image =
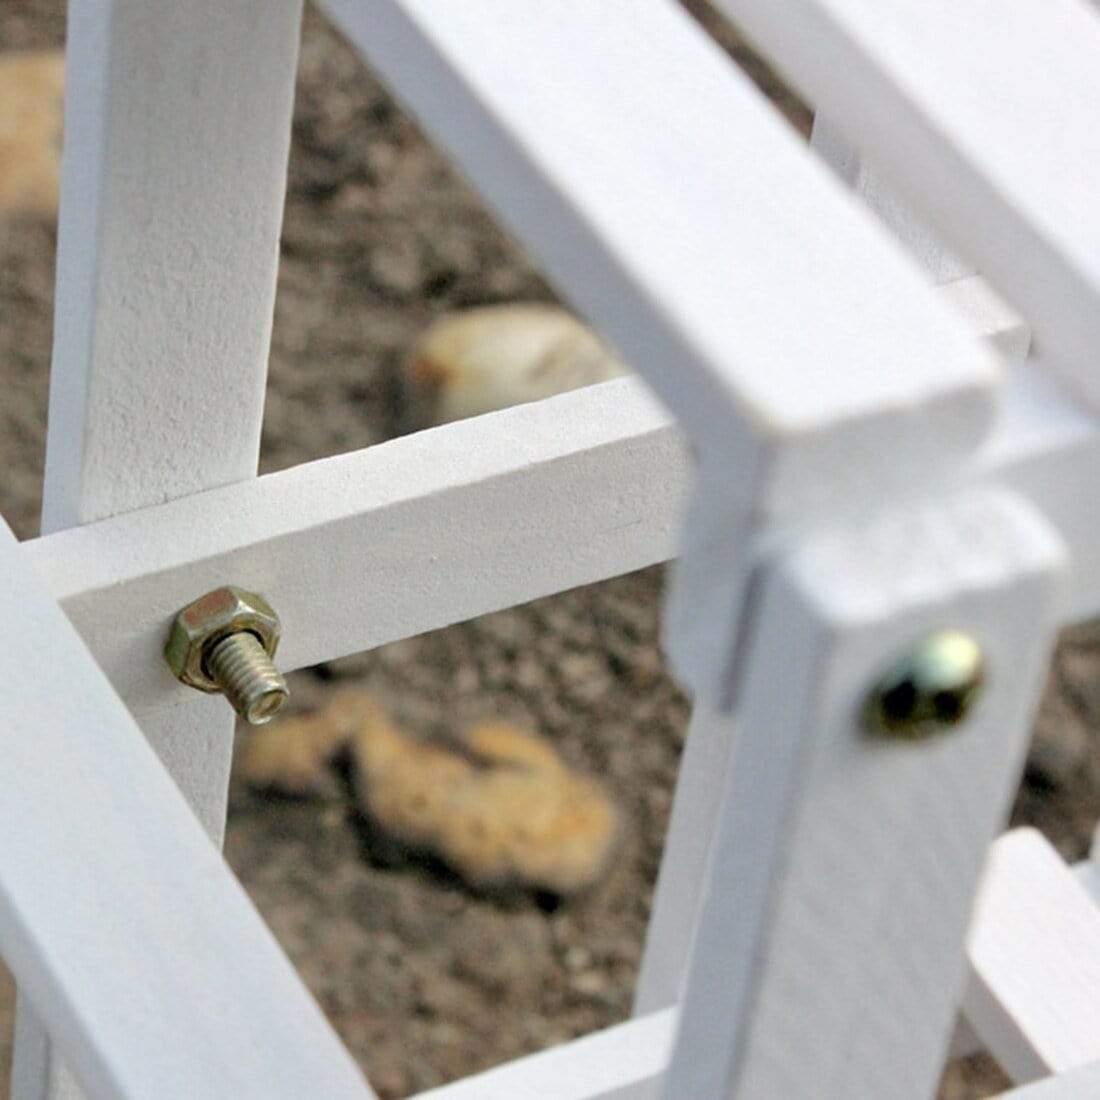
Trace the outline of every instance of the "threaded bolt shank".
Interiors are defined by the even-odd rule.
[[[236,712],[253,726],[267,723],[283,705],[289,694],[285,680],[256,636],[247,632],[238,632],[218,641],[205,656],[205,665],[210,675],[219,685]]]

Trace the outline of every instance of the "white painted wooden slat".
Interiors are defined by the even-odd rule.
[[[748,554],[750,540],[729,537],[768,509],[797,514],[811,500],[866,501],[922,480],[928,486],[948,476],[986,429],[995,366],[941,309],[913,263],[773,112],[754,87],[672,0],[630,0],[441,4],[428,0],[327,0],[326,8],[530,247],[562,289],[628,359],[675,414],[704,459],[704,507],[689,514],[682,569],[670,607],[669,650],[682,675],[703,695],[721,696],[748,570],[715,572],[712,559]],[[867,462],[866,455],[889,443],[891,463]]]
[[[190,596],[229,580],[265,592],[282,617],[284,632],[278,663],[288,669],[339,656],[667,559],[673,554],[681,495],[688,479],[688,458],[668,418],[635,381],[621,380],[397,440],[27,543],[24,547],[139,720],[164,707],[185,707],[196,694],[173,681],[160,655],[173,612]]]
[[[676,1003],[681,993],[710,844],[720,804],[736,728],[735,718],[697,701],[687,739],[666,839],[666,850],[676,857],[662,861],[635,996],[634,1013],[646,1013]],[[982,476],[1011,476],[1012,465],[1026,440],[1030,461],[1049,462],[1052,456],[1043,451],[1028,423],[1041,423],[1045,429],[1059,421],[1048,413],[1059,403],[1031,396],[1037,380],[1016,373],[1003,395],[991,443],[983,450],[978,467]],[[966,318],[974,333],[988,339],[1007,360],[1022,361],[1028,350],[1030,332],[979,277],[961,278],[938,287],[937,294]],[[1048,477],[1038,476],[1033,488],[1035,502],[1061,502],[1080,481],[1058,469]],[[1089,525],[1065,507],[1068,518],[1082,529],[1075,542],[1084,552],[1083,560],[1074,563],[1081,570],[1094,555],[1086,549],[1093,543]],[[1100,575],[1085,580],[1085,588],[1100,609]],[[1080,427],[1083,419],[1068,405],[1069,422]],[[1015,450],[1008,440],[1018,440]]]
[[[169,0],[72,0],[68,8],[66,109],[54,347],[43,515],[44,529],[53,531],[255,475],[271,324],[301,9],[300,0],[174,3]],[[196,697],[187,705],[142,715],[143,730],[212,838],[221,844],[235,720],[221,699]],[[49,1043],[21,997],[14,1062],[13,1100],[66,1100],[79,1095],[66,1069],[50,1057]]]
[[[970,1025],[1013,1080],[1022,1083],[1100,1061],[1100,910],[1052,846],[1036,830],[1020,829],[1001,837],[991,849],[968,943],[970,974],[963,1006]]]
[[[68,19],[66,108],[59,233],[57,298],[43,525],[48,532],[253,476],[256,471],[286,173],[301,0],[242,0],[228,5],[216,0],[71,0]]]
[[[967,917],[983,858],[1015,786],[1051,644],[1062,560],[1060,542],[1035,512],[1004,492],[983,489],[894,512],[853,529],[819,533],[781,557],[762,582],[738,700],[739,735],[734,746],[679,1018],[679,1035],[665,1085],[667,1097],[735,1097],[740,1100],[803,1096],[826,1100],[864,1096],[900,1100],[931,1096],[962,987]],[[979,639],[988,661],[989,683],[984,700],[964,727],[945,736],[913,743],[869,740],[858,725],[862,699],[881,667],[935,628],[967,629]]]
[[[695,702],[677,778],[676,790],[648,926],[644,951],[635,988],[633,1010],[637,1017],[677,1004],[682,993],[710,851],[735,736],[735,717]]]
[[[172,705],[185,709],[193,696],[167,677],[158,654],[173,611],[192,594],[232,577],[268,594],[288,625],[279,663],[289,669],[327,660],[669,558],[677,552],[676,526],[691,474],[678,431],[633,379],[624,379],[459,423],[26,543],[26,551],[140,721]],[[1094,535],[1091,487],[1079,472],[1100,464],[1100,428],[1047,386],[1040,373],[1022,370],[1006,391],[993,438],[964,476],[1002,480],[1026,495],[1062,534],[1072,550],[1072,571],[1063,616],[1067,622],[1100,613],[1100,547]]]
[[[947,243],[980,269],[1028,319],[1051,363],[1096,408],[1100,408],[1100,376],[1095,365],[1100,339],[1100,130],[1096,123],[1100,91],[1100,13],[1086,0],[967,0],[768,0],[718,0],[718,4],[772,57],[854,147],[867,154],[905,198],[942,233]]]
[[[997,1100],[1089,1100],[1093,1097],[1100,1096],[1100,1062],[1086,1067],[1053,1077],[1000,1094]]]
[[[183,798],[6,527],[0,524],[0,619],[6,626],[0,634],[0,726],[4,731],[4,751],[0,758],[0,949],[66,1061],[92,1100],[186,1100],[213,1095],[238,1098],[369,1097],[373,1095]]]
[[[675,1023],[675,1010],[669,1009],[610,1028],[419,1095],[414,1100],[658,1100],[660,1077],[666,1066]]]

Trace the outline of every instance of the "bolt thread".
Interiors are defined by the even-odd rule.
[[[288,698],[286,682],[255,635],[241,631],[222,639],[209,652],[206,662],[209,673],[221,688],[236,712],[252,725],[260,725],[270,720]]]

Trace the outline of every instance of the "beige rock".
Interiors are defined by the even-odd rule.
[[[63,110],[64,60],[61,50],[0,55],[0,216],[11,213],[31,213],[52,217],[57,215]]]
[[[609,350],[593,332],[562,308],[539,304],[518,304],[477,308],[443,317],[427,330],[409,355],[405,369],[409,385],[416,391],[434,390],[435,422],[444,423],[539,399],[627,374],[629,368]]]
[[[348,739],[348,729],[340,724],[326,710],[316,714],[301,716],[288,716],[273,724],[244,734],[238,750],[235,763],[238,773],[250,786],[299,797],[322,795],[333,787],[329,765]]]
[[[491,722],[474,727],[461,751],[421,742],[398,729],[385,714],[368,703],[362,708],[363,721],[351,736],[354,784],[359,805],[373,825],[408,849],[434,854],[474,888],[525,887],[567,895],[593,885],[604,873],[619,832],[618,815],[608,796],[594,780],[568,770],[548,742],[505,723]]]
[[[352,687],[336,693],[329,704],[315,714],[288,718],[247,735],[238,752],[237,771],[251,786],[297,796],[317,796],[332,788],[331,761],[345,746],[351,753],[354,796],[370,824],[388,844],[437,857],[471,885],[483,889],[521,887],[568,895],[592,886],[603,875],[619,834],[619,819],[614,805],[596,781],[567,769],[550,743],[504,722],[485,722],[473,728],[465,742],[453,748],[425,742],[401,730],[368,692]]]

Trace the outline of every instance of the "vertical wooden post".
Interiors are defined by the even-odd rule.
[[[253,476],[256,471],[275,289],[302,0],[187,0],[70,0],[68,29],[66,105],[54,339],[43,521],[45,532],[76,525]],[[223,700],[197,697],[191,704],[139,714],[143,730],[216,843],[222,840],[234,721]],[[56,1100],[77,1094],[71,1078],[50,1054],[48,1040],[20,997],[13,1076],[13,1100]]]
[[[679,1033],[665,1085],[665,1096],[769,1100],[781,1096],[914,1100],[932,1095],[965,977],[964,945],[971,901],[988,844],[1001,826],[1022,762],[1055,628],[1063,560],[1060,541],[1028,506],[999,490],[982,490],[906,508],[859,526],[812,535],[766,568],[737,693],[740,725],[724,792],[679,1018]],[[942,627],[968,631],[982,646],[988,670],[987,690],[971,716],[957,729],[911,741],[871,736],[861,725],[862,700],[884,667]]]

